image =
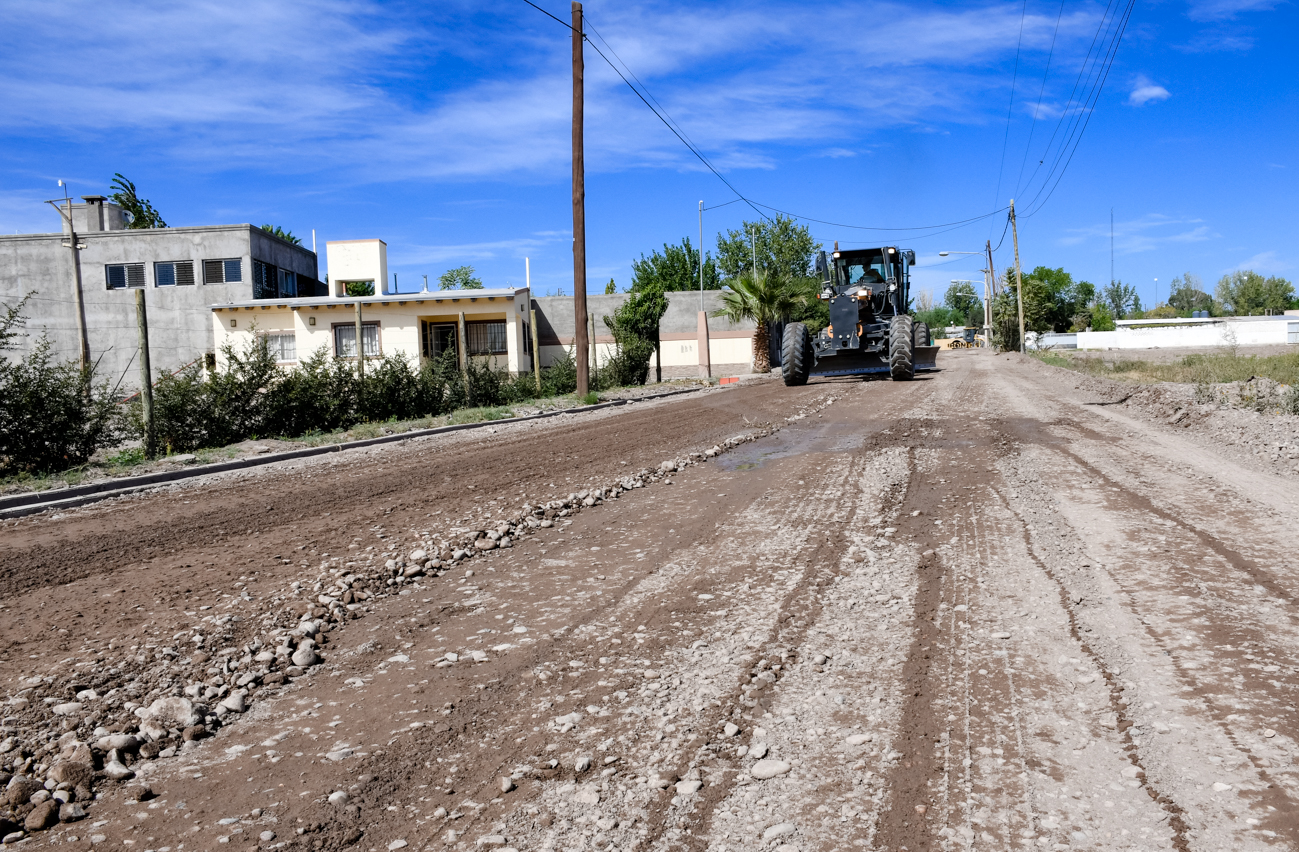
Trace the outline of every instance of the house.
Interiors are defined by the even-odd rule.
[[[1299,316],[1287,315],[1267,316],[1206,317],[1141,320],[1118,320],[1114,331],[1087,331],[1076,334],[1076,348],[1082,350],[1223,347],[1278,344],[1299,344]]]
[[[252,301],[323,296],[315,252],[276,237],[250,224],[129,230],[126,212],[103,197],[90,195],[61,209],[62,232],[0,236],[0,305],[14,305],[30,294],[24,309],[27,335],[18,341],[18,356],[30,350],[44,333],[49,339],[56,359],[77,359],[83,335],[91,363],[97,363],[101,378],[124,387],[138,387],[138,369],[131,369],[139,350],[134,290],[146,292],[151,358],[155,372],[173,371],[213,352],[210,305],[216,302]],[[77,242],[69,241],[68,212]],[[83,310],[77,310],[79,288]]]

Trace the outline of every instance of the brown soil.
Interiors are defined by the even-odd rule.
[[[116,848],[513,849],[1258,849],[1299,845],[1296,672],[1295,485],[1262,460],[1222,456],[1207,438],[1128,406],[1096,406],[1096,392],[1033,360],[944,352],[944,371],[913,383],[820,381],[795,390],[770,382],[481,433],[452,435],[212,479],[0,526],[0,681],[7,698],[0,765],[40,774],[68,744],[132,721],[126,706],[247,672],[209,668],[317,610],[315,582],[370,570],[555,499],[639,475],[645,483],[464,563],[377,591],[322,636],[323,664],[281,686],[252,682],[247,713],[228,713],[215,737],[178,746],[176,756],[133,760],[138,782],[99,781],[87,818],[38,833],[35,842]],[[656,474],[661,463],[773,428],[711,460]],[[89,686],[100,693],[69,717],[50,710]],[[134,801],[143,780],[158,797]]]

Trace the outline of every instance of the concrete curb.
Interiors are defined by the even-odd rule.
[[[253,468],[275,463],[447,433],[543,419],[570,414],[585,413],[640,402],[717,389],[712,387],[675,390],[629,399],[623,399],[511,418],[445,426],[336,444],[313,447],[182,469],[122,478],[50,492],[23,493],[0,498],[0,519],[21,517],[45,511],[73,508],[167,484],[219,473]]]

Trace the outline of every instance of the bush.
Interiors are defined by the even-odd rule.
[[[50,343],[44,336],[26,357],[14,363],[0,357],[0,474],[33,473],[51,473],[86,463],[99,447],[120,443],[116,422],[117,412],[110,389],[104,383],[96,384],[94,367],[83,369],[75,362],[55,363],[50,353]]]

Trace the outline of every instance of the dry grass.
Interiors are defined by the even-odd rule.
[[[1161,363],[1135,358],[1116,358],[1072,352],[1049,352],[1037,355],[1044,362],[1095,376],[1145,384],[1164,382],[1195,384],[1215,384],[1247,381],[1253,378],[1268,378],[1282,385],[1299,386],[1299,352],[1265,356],[1224,353],[1190,354],[1171,362]]]

